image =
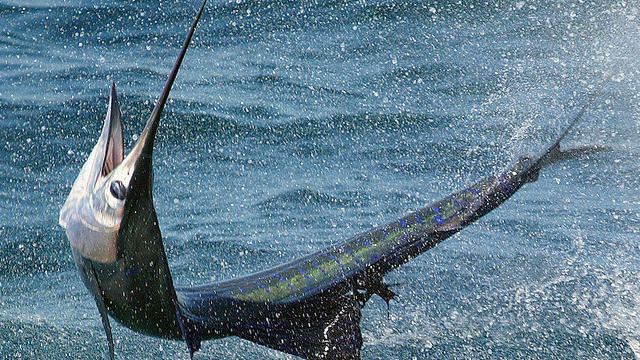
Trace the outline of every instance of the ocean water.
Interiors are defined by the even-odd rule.
[[[173,90],[156,140],[154,196],[174,281],[180,285],[199,284],[247,274],[298,257],[407,214],[504,167],[519,156],[537,154],[558,134],[609,72],[602,94],[562,147],[598,146],[605,150],[552,164],[506,203],[460,233],[387,276],[398,296],[389,307],[376,297],[362,311],[363,359],[635,359],[640,352],[640,111],[640,5],[633,1],[316,1],[237,1],[211,1],[204,13]],[[94,302],[76,274],[65,233],[57,224],[58,211],[100,131],[112,80],[117,86],[124,117],[126,143],[129,149],[150,113],[199,4],[193,1],[146,1],[0,0],[0,359],[107,359],[106,340]],[[118,359],[188,359],[184,343],[144,337],[112,322]],[[233,337],[204,343],[196,359],[288,359],[292,357]]]

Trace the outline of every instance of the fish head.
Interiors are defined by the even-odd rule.
[[[114,84],[112,84],[107,113],[100,136],[76,179],[68,196],[60,212],[59,224],[66,229],[66,233],[72,247],[85,258],[100,263],[113,263],[126,254],[124,250],[131,243],[127,236],[134,233],[145,238],[142,232],[160,236],[152,198],[153,171],[151,160],[156,126],[149,126],[158,122],[150,121],[130,153],[125,158],[124,149],[122,117]]]
[[[163,110],[193,34],[206,5],[203,1],[163,89],[141,134],[128,155],[124,156],[122,118],[113,84],[108,109],[101,135],[71,188],[69,195],[60,211],[59,224],[64,227],[71,246],[76,266],[85,285],[94,297],[102,318],[107,337],[111,339],[108,315],[112,316],[122,324],[136,331],[150,335],[173,339],[186,339],[192,353],[196,347],[180,321],[176,295],[153,202],[153,150],[155,137]]]

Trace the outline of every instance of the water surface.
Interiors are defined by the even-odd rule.
[[[563,146],[601,145],[609,150],[554,164],[501,207],[452,238],[387,276],[399,295],[388,312],[383,301],[375,297],[363,310],[364,359],[432,359],[455,358],[498,359],[633,359],[640,350],[640,241],[638,63],[640,48],[637,3],[598,1],[401,2],[383,1],[271,2],[219,1],[208,5],[175,85],[160,126],[155,157],[155,201],[174,279],[179,285],[198,284],[243,275],[298,257],[399,217],[501,169],[521,155],[537,154],[567,123],[609,70],[613,75],[600,98]],[[131,145],[150,113],[199,4],[191,2],[0,1],[0,359],[93,359],[106,354],[106,341],[94,302],[76,275],[64,230],[57,226],[57,214],[102,125],[111,81],[116,83],[123,110],[127,145]],[[114,324],[117,357],[147,359],[189,357],[185,344],[141,336]],[[233,338],[205,342],[197,359],[289,359],[293,357]]]

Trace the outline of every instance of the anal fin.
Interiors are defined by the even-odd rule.
[[[373,293],[377,295],[383,299],[386,303],[389,308],[390,301],[394,299],[397,295],[397,294],[390,289],[388,285],[383,282],[382,278],[380,278],[373,286],[371,289]]]
[[[364,307],[366,303],[374,294],[379,296],[387,305],[387,311],[389,311],[390,303],[397,295],[394,291],[391,290],[388,284],[385,284],[382,276],[369,276],[356,279],[352,282],[352,292],[360,307]]]

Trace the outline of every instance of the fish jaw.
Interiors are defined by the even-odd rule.
[[[116,94],[115,85],[112,84],[108,108],[101,134],[74,183],[69,195],[60,211],[59,223],[66,231],[71,246],[76,249],[84,256],[89,259],[101,262],[114,262],[116,257],[116,239],[122,217],[123,202],[111,195],[110,184],[116,178],[122,178],[122,171],[115,171],[123,161],[124,148],[122,118]]]

